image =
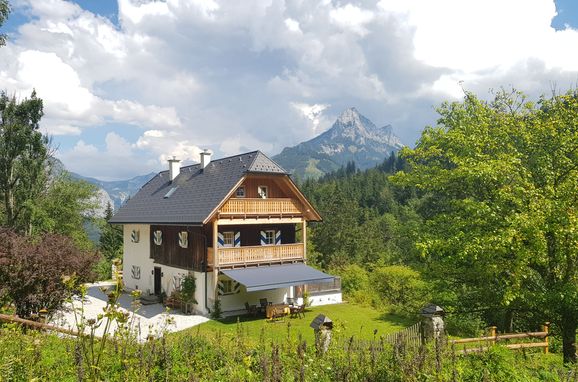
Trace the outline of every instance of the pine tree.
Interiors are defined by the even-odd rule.
[[[102,229],[99,245],[101,251],[106,259],[110,260],[121,257],[123,241],[123,231],[122,226],[108,224],[108,222],[112,217],[114,212],[111,203],[108,201],[105,213],[105,223]]]

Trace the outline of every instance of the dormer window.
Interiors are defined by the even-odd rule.
[[[239,198],[244,198],[245,196],[245,188],[244,186],[240,186],[236,191],[236,197]]]
[[[268,196],[268,187],[266,186],[258,186],[258,188],[257,192],[259,197],[263,199],[266,199]]]

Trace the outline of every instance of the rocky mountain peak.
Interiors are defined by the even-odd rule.
[[[361,124],[360,115],[358,111],[355,107],[351,107],[342,112],[341,114],[335,122],[339,122],[344,125],[351,124]]]
[[[342,112],[331,128],[320,135],[310,140],[293,147],[286,148],[278,155],[273,158],[278,163],[290,172],[301,178],[321,176],[325,173],[335,170],[353,160],[359,168],[363,169],[375,166],[380,163],[394,151],[400,150],[404,146],[394,133],[390,124],[382,127],[378,127],[355,108],[351,107]]]

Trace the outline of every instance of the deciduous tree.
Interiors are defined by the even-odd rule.
[[[21,232],[30,232],[29,220],[23,219],[29,201],[35,199],[45,188],[47,176],[48,140],[39,130],[39,123],[43,113],[43,104],[41,99],[37,98],[35,90],[33,91],[30,98],[19,101],[14,97],[10,97],[4,92],[0,93],[0,195],[2,195],[4,211],[4,224]]]
[[[455,303],[471,308],[534,312],[539,316],[552,319],[562,331],[564,361],[576,361],[575,339],[578,320],[578,91],[541,98],[537,103],[527,102],[522,93],[500,91],[492,102],[486,102],[467,92],[463,102],[446,103],[438,110],[441,116],[437,126],[425,129],[415,149],[404,149],[403,154],[412,170],[394,175],[394,180],[400,184],[417,187],[421,191],[422,201],[420,210],[425,222],[418,245],[434,276],[456,296]]]
[[[48,234],[33,240],[7,229],[0,229],[0,301],[5,300],[12,301],[16,308],[16,313],[22,317],[27,317],[41,309],[52,311],[61,305],[68,293],[62,279],[65,276],[77,275],[79,283],[91,280],[92,269],[98,258],[95,254],[79,250],[70,238],[54,234]]]

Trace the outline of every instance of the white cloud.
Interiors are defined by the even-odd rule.
[[[333,23],[342,28],[353,32],[361,36],[365,35],[370,32],[364,26],[373,20],[374,16],[372,11],[365,10],[351,4],[348,4],[343,7],[332,9],[329,14],[330,19]]]
[[[487,89],[511,84],[534,95],[549,92],[552,82],[564,89],[575,84],[578,72],[577,30],[556,31],[549,26],[556,11],[552,0],[471,1],[451,0],[393,0],[348,2],[326,1],[266,2],[259,0],[230,1],[210,0],[119,0],[119,26],[70,2],[59,0],[19,0],[31,18],[2,50],[0,57],[0,87],[25,97],[34,86],[45,101],[43,128],[53,134],[80,136],[78,145],[65,151],[62,157],[95,173],[118,177],[132,167],[133,175],[150,166],[157,168],[165,158],[174,155],[189,161],[197,160],[201,148],[212,148],[218,157],[256,148],[274,155],[284,147],[308,139],[328,127],[342,110],[353,105],[377,124],[391,123],[404,142],[413,143],[424,125],[435,123],[434,106],[444,100],[462,97],[462,87],[487,95]],[[116,126],[102,142],[92,142],[84,135],[87,128],[96,128]],[[141,136],[129,139],[117,126],[141,126]]]

